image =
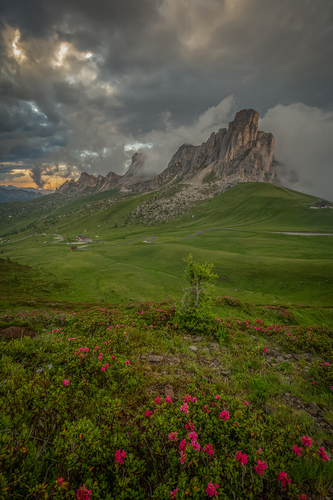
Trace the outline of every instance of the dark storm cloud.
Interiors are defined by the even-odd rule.
[[[41,184],[45,175],[59,172],[71,174],[85,169],[92,173],[123,172],[138,143],[149,143],[150,169],[158,171],[164,168],[181,139],[195,143],[207,140],[207,132],[227,124],[231,114],[242,108],[256,108],[262,117],[271,116],[264,122],[275,135],[278,153],[279,134],[284,142],[277,106],[282,106],[288,116],[293,116],[289,123],[299,123],[300,114],[292,105],[300,102],[307,107],[306,118],[316,122],[316,109],[326,113],[333,109],[332,88],[333,66],[327,62],[333,60],[333,3],[329,0],[207,0],[125,0],[121,1],[55,0],[4,0],[1,5],[0,17],[1,21],[0,136],[1,162],[10,162],[18,170],[31,166],[32,176]],[[286,165],[286,178],[298,185],[302,180],[302,170],[295,160],[281,159]],[[321,147],[328,152],[331,143],[324,143]],[[313,174],[309,165],[307,179]],[[324,160],[323,175],[328,167]]]

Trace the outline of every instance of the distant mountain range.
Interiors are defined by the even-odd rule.
[[[40,190],[36,188],[28,187],[30,188],[21,188],[11,185],[0,185],[0,203],[12,201],[26,201],[41,197],[45,195],[54,192],[51,190]]]
[[[96,176],[83,172],[77,181],[70,179],[56,189],[56,193],[67,195],[84,196],[112,189],[117,189],[122,193],[148,192],[179,184],[200,192],[200,198],[203,192],[207,192],[207,196],[215,195],[241,182],[266,182],[277,183],[277,177],[273,155],[274,151],[274,138],[272,134],[264,132],[258,130],[259,113],[252,109],[245,109],[238,112],[228,128],[222,128],[216,133],[212,133],[207,141],[198,146],[183,144],[173,156],[165,170],[154,177],[148,175],[145,170],[145,153],[139,152],[134,154],[131,165],[125,174],[121,176],[113,172],[104,177],[102,175]]]

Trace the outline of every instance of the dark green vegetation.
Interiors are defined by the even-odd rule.
[[[170,492],[178,488],[176,499],[206,499],[208,483],[218,484],[218,498],[281,499],[287,490],[291,500],[315,493],[327,497],[333,482],[332,455],[333,407],[332,403],[333,369],[333,330],[300,324],[292,310],[273,306],[258,307],[221,297],[214,305],[202,338],[195,338],[195,329],[186,333],[178,327],[178,308],[165,302],[160,304],[144,303],[118,307],[80,309],[70,312],[46,309],[32,312],[8,312],[0,317],[0,328],[26,327],[38,334],[34,337],[7,338],[2,332],[0,370],[0,492],[1,498],[72,498],[83,485],[91,492],[91,498],[110,499],[170,498]],[[258,460],[268,465],[262,477],[258,472]],[[282,471],[291,482],[284,488],[279,478]],[[174,387],[172,397],[165,400],[166,385]],[[237,458],[238,450],[246,457],[243,467]],[[311,447],[302,442],[303,436],[311,438]],[[292,450],[295,445],[302,449],[299,456]],[[318,407],[314,422],[310,409]],[[117,451],[126,453],[116,463]],[[170,439],[176,431],[177,441]],[[196,442],[200,444],[200,450],[193,447]],[[197,435],[188,435],[192,429]],[[153,354],[161,358],[148,358]]]

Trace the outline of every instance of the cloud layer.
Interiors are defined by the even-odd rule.
[[[307,0],[251,0],[196,0],[190,3],[184,0],[126,0],[119,2],[76,0],[4,0],[0,14],[0,56],[1,64],[0,95],[0,179],[29,179],[28,171],[41,187],[52,176],[60,181],[68,176],[77,176],[81,170],[104,174],[111,170],[123,174],[138,143],[152,145],[146,148],[149,156],[148,170],[161,171],[182,142],[199,143],[206,139],[211,131],[227,125],[238,109],[255,108],[263,118],[261,128],[275,134],[277,155],[285,165],[284,180],[290,183],[296,179],[295,186],[314,186],[327,197],[326,171],[329,178],[330,143],[325,138],[330,132],[333,66],[327,63],[333,59],[333,5],[331,0],[318,0],[315,4]],[[315,165],[311,166],[307,135],[309,120],[320,127],[321,175],[324,180],[319,183]],[[303,142],[302,153],[295,153]],[[294,136],[294,142],[287,140],[286,136]]]

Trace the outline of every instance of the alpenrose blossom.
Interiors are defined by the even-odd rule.
[[[312,441],[310,437],[303,436],[302,439],[302,444],[305,446],[312,447]]]
[[[257,466],[254,467],[257,474],[260,475],[264,475],[264,471],[268,468],[267,464],[259,459],[257,461]]]
[[[177,488],[172,491],[170,491],[171,500],[175,500],[176,498],[176,494],[178,490],[178,488]]]
[[[129,365],[130,363],[130,362],[128,359],[126,362],[125,360],[125,365]]]
[[[154,413],[152,411],[148,410],[147,410],[145,414],[146,419],[147,418],[151,418],[149,417]]]
[[[211,498],[214,497],[218,496],[218,494],[217,490],[219,487],[219,486],[216,482],[215,486],[214,486],[211,481],[210,483],[208,483],[206,490],[207,496]]]
[[[105,371],[105,367],[102,366],[101,369],[101,371]]]
[[[188,414],[189,412],[189,408],[187,403],[183,403],[185,404],[180,407],[180,411],[182,411],[185,413],[183,414]]]
[[[221,399],[221,396],[220,395],[216,395],[215,398],[217,400]]]
[[[211,411],[209,410],[207,405],[204,405],[204,413],[208,413]]]
[[[184,403],[191,402],[192,398],[188,393],[187,395],[183,397],[183,401],[186,402]]]
[[[60,477],[57,479],[58,485],[59,486],[61,486],[64,481],[64,478]]]
[[[192,400],[192,402],[196,402],[199,400],[195,397],[193,397]]]
[[[298,447],[298,445],[294,445],[292,448],[292,450],[295,455],[302,456],[302,454],[303,448]]]
[[[280,472],[278,475],[278,481],[280,481],[281,485],[285,487],[286,485],[286,481],[289,485],[291,482],[291,480],[287,478],[287,473],[285,472]]]
[[[187,446],[186,439],[184,439],[180,442],[179,447],[180,451],[183,451],[186,447]]]
[[[111,356],[112,359],[116,359],[116,356]]]
[[[225,420],[225,421],[229,419],[230,419],[230,415],[228,411],[227,410],[223,410],[220,414],[219,416],[221,420]]]
[[[194,431],[190,431],[188,434],[188,438],[192,441],[196,442],[198,438],[198,436],[196,432]]]
[[[182,451],[180,453],[180,463],[183,464],[186,462],[187,455]]]
[[[249,402],[245,401],[244,400],[243,404],[248,406],[249,404]]]
[[[120,449],[116,451],[115,456],[115,461],[120,464],[123,464],[124,462],[125,457],[126,459],[126,454],[125,450],[122,450]]]
[[[321,460],[325,461],[329,461],[330,459],[326,454],[323,447],[319,447],[321,448],[318,450],[319,457],[320,455]]]
[[[158,397],[154,400],[155,405],[157,405],[161,404],[161,399],[162,398]]]
[[[175,432],[171,432],[168,436],[170,441],[174,441],[172,440],[177,441],[178,439],[178,433],[176,430]]]
[[[238,460],[242,466],[245,466],[247,464],[248,460],[248,458],[246,454],[244,453],[243,455],[241,451],[238,451],[235,456],[236,460]]]
[[[90,500],[91,495],[92,491],[93,490],[87,490],[85,485],[82,485],[77,491],[77,499],[80,500]]]
[[[207,453],[208,456],[210,456],[214,454],[214,451],[211,444],[209,443],[207,446],[205,443],[203,450],[203,452]]]
[[[185,424],[185,428],[189,431],[193,431],[195,429],[195,425],[190,421],[187,421],[187,424]]]
[[[69,384],[69,380],[64,379],[63,382],[63,384],[66,388]]]
[[[168,396],[164,399],[166,403],[171,403],[172,402],[172,398],[169,396]]]

